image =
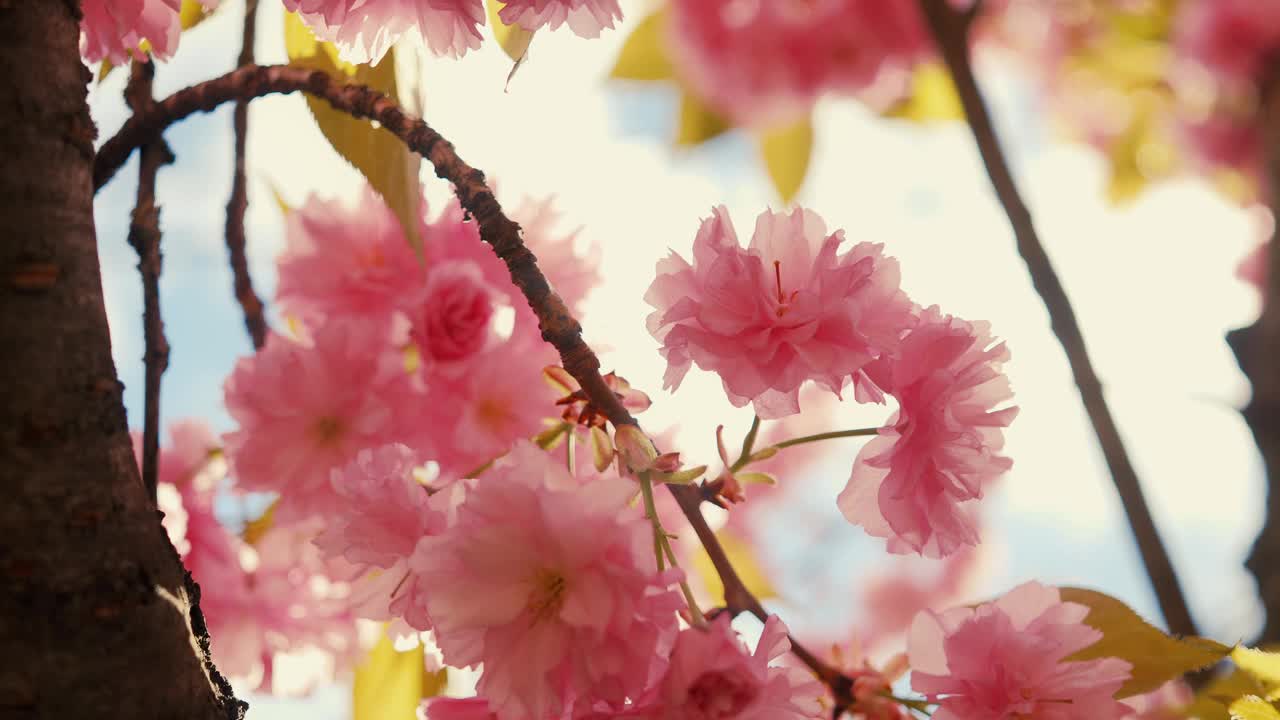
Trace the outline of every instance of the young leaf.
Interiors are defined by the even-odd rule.
[[[887,117],[901,119],[923,124],[959,120],[965,117],[962,105],[950,74],[944,65],[938,62],[928,62],[917,65],[912,74],[910,91],[908,97],[892,106],[883,113]]]
[[[1236,647],[1231,654],[1231,658],[1235,665],[1255,679],[1263,690],[1267,699],[1272,700],[1280,699],[1280,653],[1268,652],[1252,648]]]
[[[746,588],[760,600],[777,597],[777,593],[763,569],[756,560],[748,543],[731,530],[723,529],[716,534],[727,556]],[[700,576],[707,591],[717,605],[724,605],[724,590],[718,574],[705,550],[700,549],[694,559],[693,568]]]
[[[617,60],[610,74],[610,78],[643,81],[658,81],[674,78],[672,64],[666,52],[664,36],[666,17],[665,11],[659,10],[642,19],[625,42]]]
[[[810,119],[806,118],[791,125],[773,129],[765,132],[760,139],[760,149],[768,173],[779,195],[784,202],[790,202],[802,184],[808,170],[813,143],[813,129]]]
[[[716,137],[729,129],[730,124],[688,91],[681,93],[676,141],[677,146],[694,146]]]
[[[387,718],[413,718],[422,698],[434,696],[442,689],[441,673],[432,673],[425,670],[422,644],[403,652],[396,650],[391,640],[384,631],[378,642],[361,665],[355,671],[352,689],[352,720],[383,720]]]
[[[241,533],[242,538],[248,545],[254,545],[273,527],[274,521],[274,513],[279,501],[278,499],[271,503],[259,517],[246,523]]]
[[[1232,718],[1236,720],[1280,720],[1280,712],[1273,703],[1256,696],[1246,696],[1237,700],[1230,705],[1230,713]]]
[[[306,102],[321,131],[334,149],[366,178],[399,220],[410,246],[421,254],[420,215],[421,189],[418,175],[421,159],[387,130],[376,127],[368,120],[354,118],[334,109],[325,102],[308,95]],[[329,43],[318,41],[295,13],[288,13],[285,18],[286,49],[292,65],[324,70],[337,80],[367,85],[394,98],[398,98],[393,47],[377,66],[354,66],[339,59],[336,47]]]
[[[1211,640],[1197,637],[1175,638],[1149,624],[1123,602],[1102,593],[1086,589],[1063,587],[1060,591],[1062,600],[1088,606],[1091,610],[1084,623],[1104,633],[1104,637],[1093,645],[1067,658],[1071,660],[1087,660],[1105,657],[1118,657],[1133,664],[1131,677],[1116,694],[1117,699],[1152,691],[1169,680],[1189,672],[1212,665],[1228,655],[1232,648]]]

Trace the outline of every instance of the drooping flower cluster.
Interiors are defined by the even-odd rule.
[[[838,394],[849,384],[857,401],[881,401],[888,392],[900,407],[880,434],[863,449],[838,504],[848,519],[873,535],[890,539],[891,550],[941,557],[978,542],[969,501],[981,498],[985,487],[1011,466],[999,452],[1003,444],[1002,428],[1012,420],[1017,409],[1003,407],[1013,395],[1000,369],[1009,352],[991,339],[985,323],[969,323],[942,314],[935,306],[921,311],[899,288],[897,261],[883,256],[880,246],[862,242],[842,253],[843,231],[828,235],[820,218],[809,210],[761,214],[749,247],[741,248],[724,208],[703,223],[695,240],[692,265],[675,253],[661,261],[645,298],[655,309],[647,321],[668,363],[666,385],[676,388],[692,364],[718,373],[730,402],[739,407],[751,401],[758,416],[775,419],[799,412],[799,388],[810,382]]]
[[[1089,612],[1087,606],[1061,601],[1058,590],[1029,581],[994,602],[972,607],[960,607],[942,613],[922,612],[912,626],[909,648],[912,687],[940,706],[932,716],[941,720],[975,720],[979,718],[1026,717],[1049,720],[1105,719],[1122,717],[1131,710],[1111,697],[1130,676],[1131,664],[1115,657],[1086,661],[1066,661],[1067,657],[1097,642],[1103,634],[1082,622]]]
[[[679,573],[659,572],[652,556],[652,530],[633,500],[635,484],[616,475],[570,474],[560,462],[530,443],[520,443],[476,481],[454,481],[430,497],[406,475],[414,462],[405,448],[386,448],[364,455],[333,479],[349,499],[348,516],[317,541],[329,552],[341,552],[346,559],[386,568],[403,602],[393,601],[390,610],[418,629],[431,629],[446,663],[458,667],[484,665],[478,691],[495,714],[506,719],[582,714],[598,707],[622,710],[660,675],[671,651],[681,599],[672,587]]]
[[[864,94],[886,101],[903,93],[913,65],[933,53],[931,41],[916,3],[909,0],[833,0],[822,2],[705,2],[701,0],[674,0],[670,4],[669,39],[681,72],[704,101],[738,125],[759,127],[791,119],[806,112],[823,93]]]
[[[337,44],[351,62],[377,62],[400,36],[412,28],[420,32],[428,48],[436,54],[457,57],[480,47],[483,36],[480,29],[486,22],[483,0],[284,0],[288,9],[297,11],[319,37]],[[504,7],[498,12],[504,24],[515,24],[531,31],[543,28],[554,30],[566,24],[581,37],[593,38],[623,16],[616,0],[502,0]]]
[[[447,477],[460,477],[505,452],[517,439],[533,437],[541,428],[541,419],[556,415],[554,393],[541,381],[541,370],[556,360],[554,350],[540,340],[536,319],[505,269],[455,203],[420,228],[426,261],[422,263],[409,247],[394,216],[371,190],[364,190],[354,206],[313,199],[288,215],[286,250],[279,262],[278,304],[293,321],[298,340],[274,334],[259,355],[242,359],[226,384],[227,407],[240,427],[225,438],[228,452],[240,488],[282,493],[277,520],[335,515],[348,502],[330,481],[330,472],[350,464],[359,452],[393,443],[404,443],[424,462],[433,461]],[[573,238],[554,234],[551,207],[543,203],[524,205],[515,215],[525,221],[527,243],[541,257],[554,284],[563,278],[565,302],[575,306],[596,281],[596,255],[577,257]]]
[[[224,674],[253,688],[270,691],[275,687],[303,690],[324,679],[313,672],[301,678],[277,679],[275,670],[278,660],[294,654],[320,650],[334,663],[329,672],[350,660],[355,649],[355,628],[344,583],[335,581],[317,549],[309,544],[313,530],[276,527],[249,542],[230,532],[215,516],[213,502],[220,482],[226,475],[216,437],[203,423],[184,421],[170,425],[170,444],[161,450],[158,460],[159,481],[157,495],[165,527],[184,564],[201,588],[200,604],[210,636],[213,659]],[[141,435],[134,433],[135,451],[141,463]]]
[[[650,332],[660,341],[668,366],[664,384],[676,389],[692,364],[717,373],[732,404],[740,407],[750,402],[762,418],[776,418],[797,413],[800,386],[811,380],[837,394],[851,379],[859,396],[879,394],[862,373],[866,365],[894,346],[913,321],[910,302],[898,287],[897,262],[882,255],[880,246],[864,242],[842,252],[843,230],[828,235],[819,215],[799,208],[789,213],[762,212],[748,248],[741,247],[726,209],[719,206],[701,226],[694,244],[692,265],[675,252],[658,263],[657,276],[644,297],[656,310],[647,318]]]
[[[754,652],[749,652],[730,625],[728,614],[720,614],[706,626],[684,629],[677,638],[666,675],[650,693],[636,703],[635,716],[655,720],[675,720],[685,718],[733,718],[739,720],[794,720],[824,717],[821,701],[826,689],[806,670],[771,664],[785,655],[791,648],[786,626],[775,616],[769,616]]]
[[[126,64],[130,57],[144,55],[149,51],[160,59],[167,59],[176,51],[181,31],[180,12],[183,0],[83,0],[82,9],[80,48],[81,54],[88,62],[107,60],[116,65]],[[219,0],[201,0],[201,5],[210,10],[217,6]]]
[[[924,310],[916,327],[904,337],[896,352],[868,370],[874,381],[898,399],[899,409],[878,436],[865,446],[837,503],[846,517],[873,535],[898,540],[906,549],[931,557],[942,557],[979,542],[970,501],[982,498],[984,489],[1012,466],[1009,459],[999,454],[1004,442],[1001,429],[1011,423],[1018,409],[1004,406],[1012,397],[1012,389],[999,368],[1008,357],[1007,349],[993,340],[985,323],[970,323],[942,314],[936,306]]]

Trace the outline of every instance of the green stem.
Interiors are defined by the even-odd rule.
[[[755,415],[751,426],[743,441],[740,453],[735,465],[741,463],[751,455],[758,433],[761,423],[761,418],[757,415]]]
[[[780,449],[808,443],[831,439],[877,435],[882,428],[876,427],[839,431],[835,431],[793,438],[777,443],[771,447]]]
[[[658,570],[663,571],[666,567],[664,558],[669,558],[671,566],[676,569],[679,565],[666,532],[657,513],[649,471],[639,473],[639,479],[646,512],[653,527],[655,554]],[[686,580],[682,579],[679,584],[689,609],[693,624],[699,626],[705,624],[705,619]]]
[[[648,472],[642,472],[638,475],[646,514],[649,519],[653,529],[654,539],[654,551],[658,571],[662,572],[665,568],[664,546],[662,540],[665,536],[665,532],[658,518],[651,481]]]
[[[761,450],[763,452],[770,449],[781,450],[789,447],[831,439],[870,436],[877,435],[882,428],[874,427],[872,428],[863,428],[839,431],[834,431],[792,438],[782,441]],[[744,468],[752,462],[752,455],[743,455],[731,466],[731,472],[736,472]]]

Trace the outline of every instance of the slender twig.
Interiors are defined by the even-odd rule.
[[[783,449],[799,445],[835,439],[872,436],[878,434],[882,428],[876,427],[826,432],[792,438],[778,442],[753,453],[744,452],[751,449],[744,444],[744,451],[730,468],[730,472],[737,472],[755,461],[768,457]]]
[[[162,267],[162,256],[160,250],[159,208],[155,201],[156,178],[160,167],[173,162],[174,157],[162,138],[157,137],[144,145],[140,152],[139,177],[135,204],[127,240],[139,255],[138,269],[142,280],[144,305],[143,317],[145,352],[144,357],[145,373],[143,447],[142,452],[142,479],[149,495],[155,502],[158,484],[158,465],[161,381],[168,364],[169,346],[165,335],[159,297],[159,279]],[[149,60],[144,62],[133,61],[125,94],[127,104],[136,112],[144,110],[154,103],[152,95],[153,63]]]
[[[392,98],[365,86],[336,84],[325,72],[282,66],[248,67],[238,69],[221,77],[181,90],[127,121],[117,134],[101,146],[94,169],[95,188],[104,185],[135,149],[168,126],[196,112],[209,112],[221,103],[279,93],[306,92],[355,117],[374,120],[432,163],[438,177],[451,181],[463,210],[477,223],[481,239],[492,247],[537,316],[543,338],[559,352],[562,367],[576,379],[583,391],[615,427],[638,424],[602,378],[598,356],[582,340],[581,327],[560,297],[553,292],[521,237],[519,226],[505,215],[480,171],[464,163],[451,144],[424,122],[405,114]],[[757,598],[745,587],[700,510],[701,494],[696,487],[666,484],[703,545],[724,586],[727,609],[736,614],[747,611],[763,621],[769,616]],[[792,652],[829,688],[840,707],[855,707],[851,680],[792,638]]]
[[[1172,563],[1148,507],[1135,470],[1103,394],[1102,385],[1091,363],[1083,335],[1067,295],[1035,230],[1032,217],[1020,195],[974,75],[969,54],[969,19],[945,0],[920,0],[923,13],[952,75],[984,165],[995,192],[1013,228],[1017,248],[1028,269],[1034,287],[1045,303],[1053,332],[1064,349],[1077,386],[1133,532],[1143,563],[1169,629],[1176,634],[1194,635],[1197,631]]]
[[[1256,580],[1265,615],[1262,633],[1256,641],[1260,645],[1280,643],[1280,363],[1276,362],[1280,355],[1280,257],[1278,235],[1271,239],[1265,251],[1267,279],[1260,316],[1252,325],[1228,333],[1228,341],[1252,388],[1251,399],[1242,412],[1263,458],[1268,480],[1264,522],[1245,564]],[[1268,199],[1274,217],[1280,217],[1280,62],[1261,85],[1259,124],[1264,137],[1266,181],[1270,194]]]
[[[248,128],[248,99],[238,99],[235,104],[233,117],[234,137],[234,166],[231,192],[226,211],[225,239],[233,278],[234,294],[242,309],[245,325],[255,349],[261,349],[266,342],[267,330],[262,301],[255,291],[249,270],[246,249],[245,217],[248,205],[247,182],[245,169]],[[258,0],[246,0],[241,50],[238,60],[239,68],[254,64],[254,48]]]

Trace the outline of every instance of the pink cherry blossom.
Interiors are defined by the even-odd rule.
[[[603,28],[613,28],[615,21],[623,19],[617,0],[502,0],[504,6],[499,14],[504,24],[517,24],[530,31],[544,27],[553,30],[567,23],[574,33],[585,38],[597,38]]]
[[[503,720],[554,717],[601,702],[617,709],[644,690],[660,670],[675,633],[679,595],[671,589],[672,573],[658,574],[654,563],[651,527],[632,501],[635,485],[616,478],[571,477],[559,461],[530,443],[521,442],[478,481],[459,509],[456,524],[442,535],[423,539],[409,566],[430,589],[426,603],[444,661],[453,667],[484,665],[477,691]]]
[[[555,392],[542,380],[542,368],[558,359],[555,351],[536,334],[536,328],[516,328],[517,335],[473,355],[457,367],[439,366],[427,377],[427,399],[413,404],[402,424],[416,429],[416,447],[423,449],[448,475],[460,477],[507,451],[517,440],[531,438],[543,429],[542,420],[559,414]]]
[[[692,264],[675,253],[660,261],[644,300],[656,309],[648,318],[649,331],[662,343],[661,351],[668,363],[665,386],[677,389],[692,363],[719,375],[729,400],[739,408],[751,401],[758,416],[774,419],[799,412],[798,398],[801,385],[811,380],[837,394],[851,378],[861,397],[876,394],[862,372],[863,366],[894,348],[913,320],[910,302],[900,288],[897,261],[883,256],[879,245],[862,242],[842,252],[843,230],[827,235],[823,220],[814,212],[798,208],[786,214],[766,211],[759,216],[749,248],[741,248],[727,211],[721,205],[702,224],[694,243]]]
[[[330,680],[333,672],[350,666],[358,656],[355,620],[351,607],[349,586],[335,577],[332,564],[325,561],[311,541],[319,529],[319,523],[312,521],[294,525],[276,524],[243,553],[242,563],[246,570],[245,593],[236,596],[241,602],[229,615],[222,629],[222,638],[214,640],[214,653],[217,658],[221,641],[224,647],[223,657],[231,657],[238,666],[254,668],[254,674],[261,677],[261,688],[273,692],[306,693],[320,683]],[[320,651],[330,661],[318,667],[309,662],[309,671],[302,677],[281,678],[275,665],[288,655]]]
[[[459,57],[471,49],[480,47],[482,36],[479,29],[485,23],[485,11],[481,0],[284,0],[286,9],[297,12],[318,37],[338,45],[345,60],[358,63],[379,61],[394,42],[409,29],[416,28],[421,34],[428,48],[435,54]]]
[[[1010,424],[1018,409],[1004,406],[1013,394],[1000,368],[1009,356],[1006,346],[993,340],[987,323],[971,323],[941,314],[935,306],[923,311],[919,324],[904,338],[896,354],[867,370],[874,381],[898,399],[899,408],[879,434],[861,450],[837,503],[847,519],[873,536],[889,538],[927,557],[943,557],[978,541],[971,500],[981,499],[985,487],[1011,467],[1011,461],[998,453],[1004,445],[1001,428]]]
[[[962,607],[940,613],[925,611],[918,616],[912,626],[909,647],[912,687],[940,706],[932,716],[938,720],[982,720],[1006,717],[1031,717],[1045,720],[1106,719],[1123,717],[1130,709],[1111,697],[1130,676],[1131,664],[1115,657],[1086,661],[1064,661],[1067,657],[1097,642],[1103,634],[1082,622],[1090,610],[1084,605],[1061,601],[1057,589],[1029,581],[997,600],[974,608]]]
[[[80,51],[86,62],[96,62],[105,59],[116,65],[125,65],[133,55],[144,56],[141,46],[146,41],[155,57],[167,59],[176,51],[181,29],[179,13],[182,0],[84,0],[81,7],[83,15],[81,22]]]
[[[366,185],[352,204],[312,197],[286,216],[286,249],[277,264],[279,275],[277,302],[283,312],[313,327],[327,318],[356,318],[366,321],[388,318],[402,300],[422,291],[426,271],[409,246],[398,220],[378,195]]]
[[[639,701],[639,716],[656,720],[793,720],[825,717],[820,700],[825,694],[825,688],[805,670],[770,664],[787,653],[790,647],[786,626],[775,616],[770,616],[754,652],[749,652],[730,624],[728,615],[722,613],[703,627],[693,627],[683,630],[677,638],[666,675],[650,696]]]
[[[332,518],[314,542],[325,555],[341,557],[361,572],[355,610],[362,616],[382,621],[400,615],[416,630],[430,629],[425,613],[424,589],[408,569],[408,562],[420,538],[441,532],[447,527],[461,498],[459,486],[435,490],[433,495],[414,478],[414,470],[419,464],[415,453],[404,445],[392,444],[370,450],[362,450],[346,467],[332,471],[331,482],[334,490],[345,502],[342,513]]]
[[[384,329],[347,323],[327,323],[316,331],[310,347],[273,334],[262,351],[239,361],[224,386],[226,406],[239,428],[223,436],[227,453],[238,485],[244,489],[282,493],[277,519],[285,522],[315,514],[330,515],[341,511],[346,503],[330,485],[330,471],[347,463],[360,450],[394,441],[403,433],[394,421],[399,403],[406,402],[406,374],[380,350],[388,345]]]
[[[522,228],[524,242],[537,257],[539,267],[555,291],[572,311],[581,312],[584,299],[600,281],[599,267],[602,252],[596,243],[579,249],[577,231],[566,232],[558,230],[560,215],[554,210],[552,198],[533,200],[527,198],[514,206],[510,215]],[[510,305],[516,309],[518,323],[537,323],[521,291],[511,282],[508,269],[487,244],[480,240],[476,224],[468,220],[455,199],[447,203],[438,218],[429,225],[425,251],[429,265],[447,260],[467,260],[475,263],[482,269],[485,282],[506,294]]]
[[[668,37],[679,72],[699,96],[738,125],[762,126],[790,120],[807,113],[819,96],[827,92],[864,95],[877,105],[900,97],[913,64],[932,54],[932,45],[916,4],[908,0],[827,0],[823,2],[706,2],[702,0],[674,0],[670,5]]]
[[[410,311],[411,337],[419,349],[424,361],[445,362],[456,362],[464,360],[480,350],[494,337],[492,323],[498,293],[484,282],[480,268],[473,263],[455,260],[431,267],[420,301],[416,302]]]

